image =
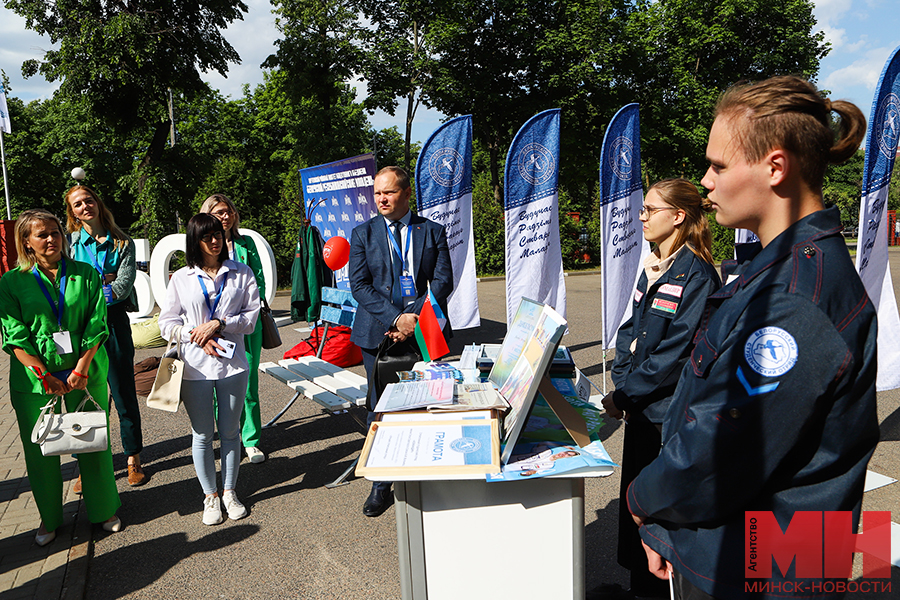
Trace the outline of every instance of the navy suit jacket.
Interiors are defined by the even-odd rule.
[[[401,310],[391,303],[391,289],[393,277],[390,250],[384,217],[380,214],[352,230],[349,263],[349,277],[352,294],[358,305],[356,316],[352,329],[351,340],[362,348],[373,349],[377,347],[398,316],[403,312],[420,313],[427,295],[428,283],[443,312],[447,314],[447,300],[453,289],[453,277],[448,244],[444,226],[415,214],[411,215],[409,230],[413,237],[411,243],[413,255],[414,275],[417,297],[415,302]],[[449,320],[444,333],[450,335]]]

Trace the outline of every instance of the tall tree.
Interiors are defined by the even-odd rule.
[[[393,116],[398,108],[398,97],[406,100],[404,159],[403,166],[408,171],[412,168],[413,154],[411,146],[412,127],[417,110],[422,103],[429,104],[429,94],[432,89],[435,58],[430,30],[448,4],[442,0],[395,0],[391,2],[380,0],[361,0],[361,7],[372,28],[367,30],[363,38],[364,52],[361,63],[361,71],[367,82],[368,95],[364,103],[368,109],[379,108]]]
[[[318,109],[318,127],[307,139],[308,145],[319,153],[320,163],[343,157],[336,154],[335,143],[343,133],[335,125],[335,112],[339,110],[347,84],[359,70],[362,54],[360,45],[364,30],[359,18],[359,0],[272,0],[277,17],[276,25],[283,37],[275,42],[278,51],[266,59],[264,66],[268,68],[280,68],[289,76],[285,84],[292,102],[300,104],[306,99],[314,99]]]
[[[49,37],[60,48],[47,51],[42,61],[30,60],[22,64],[25,77],[40,73],[49,81],[60,81],[59,95],[66,99],[85,98],[93,114],[111,125],[122,138],[150,132],[133,182],[139,195],[144,196],[149,178],[159,178],[147,168],[160,161],[169,133],[170,125],[167,103],[169,90],[190,99],[206,90],[199,73],[213,70],[224,75],[230,62],[239,62],[238,54],[220,32],[249,9],[242,0],[131,0],[120,2],[101,2],[97,0],[5,0],[4,5],[26,19],[26,27]],[[145,206],[153,218],[152,206]]]

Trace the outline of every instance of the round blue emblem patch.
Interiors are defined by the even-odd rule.
[[[452,441],[450,445],[451,449],[457,452],[464,453],[471,453],[480,450],[482,445],[480,441],[474,438],[468,437],[462,437]]]
[[[796,364],[798,356],[798,349],[795,339],[786,331],[777,327],[763,327],[750,335],[745,345],[744,356],[750,368],[757,373],[769,377],[781,376],[788,371]]]
[[[556,164],[553,155],[549,149],[538,143],[529,143],[522,148],[517,158],[517,163],[520,176],[526,181],[533,185],[539,185],[545,183],[552,177],[556,170]]]
[[[900,136],[900,97],[893,93],[891,93],[884,98],[878,108],[873,125],[880,150],[887,158],[891,159],[896,153]]]
[[[464,175],[463,160],[461,155],[453,148],[445,147],[436,151],[430,156],[428,167],[433,180],[438,184],[444,187],[450,187],[459,183],[462,179]]]
[[[624,181],[630,180],[634,164],[634,153],[633,142],[628,138],[623,136],[614,140],[611,147],[609,158],[610,167],[618,178]]]

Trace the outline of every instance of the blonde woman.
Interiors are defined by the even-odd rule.
[[[43,406],[54,396],[62,396],[68,410],[75,410],[87,391],[104,410],[108,410],[106,336],[106,305],[98,275],[90,266],[68,259],[65,239],[60,221],[48,211],[25,210],[16,221],[15,234],[19,266],[0,278],[0,322],[3,350],[11,356],[9,374],[10,396],[17,418],[29,481],[42,521],[34,539],[39,546],[48,545],[56,536],[56,531],[63,521],[63,484],[59,456],[43,456],[40,447],[29,440]],[[108,446],[104,451],[78,454],[77,459],[83,483],[83,496],[89,520],[101,524],[106,531],[119,531],[122,523],[115,514],[121,504],[117,491],[110,450]]]
[[[77,185],[71,188],[65,196],[67,221],[66,227],[71,236],[71,253],[73,259],[91,265],[100,276],[107,307],[107,320],[109,335],[104,345],[109,359],[108,383],[119,418],[121,440],[127,463],[127,480],[130,486],[143,485],[147,479],[142,468],[140,457],[143,446],[141,419],[134,378],[134,348],[130,320],[126,311],[136,300],[133,287],[136,273],[135,246],[133,240],[118,227],[112,214],[95,192],[86,186]]]

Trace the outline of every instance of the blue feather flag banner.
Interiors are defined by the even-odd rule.
[[[470,114],[450,120],[436,129],[425,143],[417,161],[415,179],[417,208],[419,215],[443,225],[447,236],[453,270],[454,288],[448,300],[448,312],[451,325],[454,330],[466,329],[480,326],[477,290],[472,212],[472,118]]]
[[[887,202],[890,182],[900,136],[900,46],[887,61],[876,89],[868,126],[862,188],[856,266],[870,298],[878,309],[878,369],[876,386],[878,391],[900,388],[900,347],[895,343],[900,336],[900,319],[888,262]]]
[[[506,159],[504,200],[506,239],[506,291],[507,325],[511,324],[523,297],[550,305],[565,319],[566,298],[560,241],[560,227],[558,211],[558,194],[560,135],[560,109],[551,109],[537,114],[524,124],[513,140]]]
[[[633,296],[643,260],[649,252],[649,245],[644,241],[639,213],[643,202],[643,190],[641,176],[639,110],[638,104],[632,103],[621,108],[612,119],[605,133],[601,153],[599,173],[600,181],[600,206],[602,241],[601,247],[602,275],[602,350],[613,347],[619,326],[630,316]]]
[[[352,229],[379,214],[374,201],[374,177],[376,173],[376,165],[374,155],[370,153],[299,170],[307,217],[312,225],[318,228],[325,242],[336,235],[350,241]],[[348,265],[335,272],[335,287],[350,291]]]

